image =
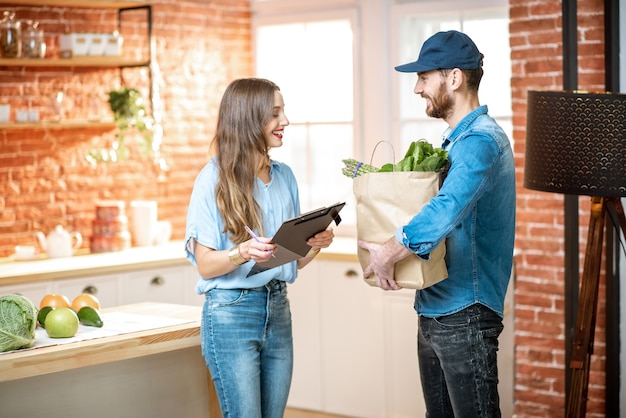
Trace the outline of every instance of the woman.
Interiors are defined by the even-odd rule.
[[[305,258],[246,277],[254,264],[267,261],[277,249],[270,238],[284,221],[300,214],[298,190],[293,172],[287,165],[270,159],[269,149],[282,146],[284,129],[289,123],[285,114],[282,94],[275,84],[265,79],[248,78],[233,81],[227,88],[220,104],[216,133],[212,143],[213,156],[196,178],[187,214],[186,245],[187,257],[197,268],[200,276],[196,290],[206,295],[201,326],[202,351],[213,379],[220,402],[223,417],[266,418],[283,418],[291,381],[293,358],[291,317],[286,284],[295,281],[297,270],[311,261],[320,250],[330,245],[334,236],[332,229],[328,229],[307,240],[312,250]],[[253,230],[258,237],[251,237],[245,226]]]

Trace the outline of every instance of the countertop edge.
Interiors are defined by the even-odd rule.
[[[183,241],[173,241],[165,245],[148,247],[134,247],[123,251],[97,254],[76,255],[72,257],[51,259],[43,259],[32,261],[15,261],[9,258],[0,259],[0,286],[42,282],[51,280],[64,279],[130,272],[137,270],[191,265],[185,254]],[[357,247],[355,238],[337,237],[330,247],[322,250],[317,259],[324,260],[347,261],[352,262],[357,260],[356,251]]]

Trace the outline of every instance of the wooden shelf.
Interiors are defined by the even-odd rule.
[[[110,0],[16,0],[10,1],[0,0],[0,3],[5,4],[31,6],[73,7],[84,8],[103,8],[116,9],[138,7],[150,5],[151,1],[133,0],[124,0],[120,1]]]
[[[76,120],[65,120],[58,122],[51,121],[29,122],[0,123],[0,131],[9,130],[32,129],[43,129],[45,130],[83,128],[88,127],[93,128],[114,129],[116,126],[113,121],[92,121],[84,119],[78,119]]]
[[[48,58],[41,59],[15,58],[0,58],[0,66],[15,67],[83,67],[114,68],[125,67],[137,67],[149,65],[149,60],[137,60],[119,57],[109,56],[81,56],[64,59]]]

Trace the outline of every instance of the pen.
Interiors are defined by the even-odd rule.
[[[254,232],[254,231],[250,229],[250,228],[246,225],[244,226],[246,230],[253,239],[260,243],[262,242],[259,238]],[[271,256],[275,258],[275,256],[272,250],[265,250],[271,254]]]

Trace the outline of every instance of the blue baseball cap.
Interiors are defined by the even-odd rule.
[[[473,41],[465,34],[454,30],[437,32],[423,43],[417,61],[397,66],[394,69],[400,72],[413,73],[425,72],[433,70],[457,68],[463,70],[479,69],[482,65],[482,56]]]

